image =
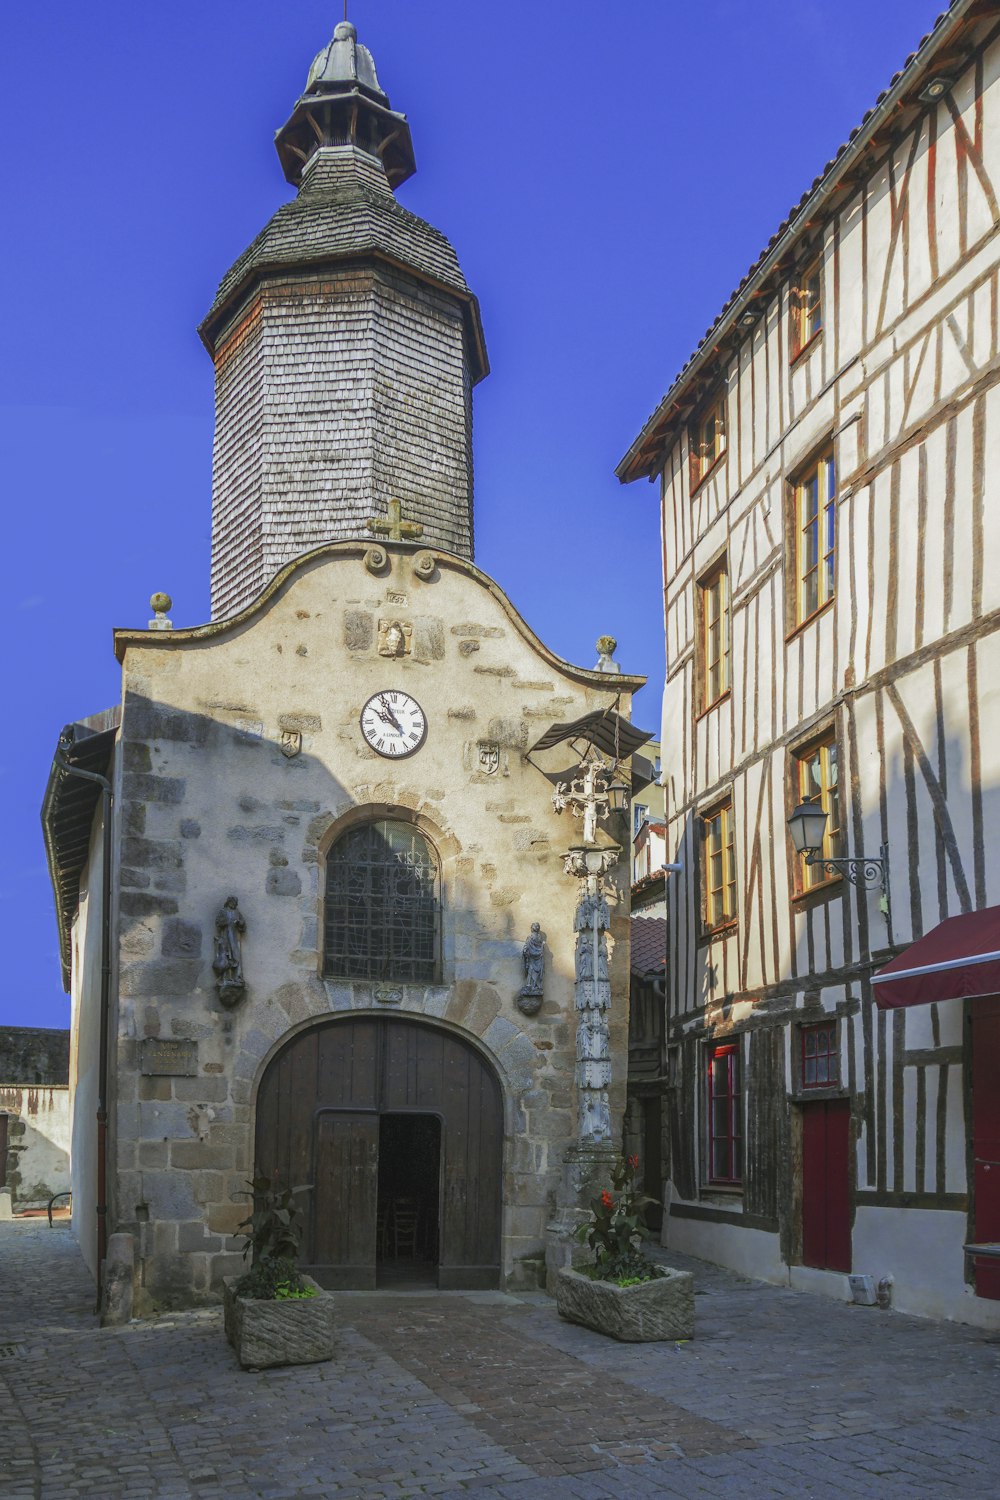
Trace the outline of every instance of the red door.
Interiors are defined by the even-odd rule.
[[[972,1008],[972,1074],[975,1242],[1000,1242],[1000,996],[974,1000]],[[975,1261],[976,1295],[1000,1301],[1000,1261],[980,1259]]]
[[[802,1107],[803,1182],[802,1215],[804,1265],[849,1273],[851,1267],[850,1186],[849,1178],[850,1114],[849,1101],[838,1099],[812,1102]]]

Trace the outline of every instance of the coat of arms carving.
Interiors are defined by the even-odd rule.
[[[287,758],[292,759],[302,751],[302,732],[294,729],[280,729],[279,744],[282,754]]]
[[[500,764],[500,748],[498,743],[493,741],[484,741],[478,743],[477,766],[478,770],[481,774],[492,775],[496,773]]]

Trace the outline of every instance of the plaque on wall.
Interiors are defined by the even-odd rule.
[[[140,1042],[140,1071],[143,1076],[196,1076],[198,1071],[197,1060],[197,1042],[192,1039],[174,1039],[146,1038]]]

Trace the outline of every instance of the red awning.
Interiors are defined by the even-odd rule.
[[[873,977],[874,995],[877,1005],[883,1009],[900,1008],[940,1001],[1000,994],[1000,907],[993,907],[947,919],[900,954]]]

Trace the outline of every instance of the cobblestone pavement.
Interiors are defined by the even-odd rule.
[[[92,1314],[93,1290],[67,1227],[17,1221],[0,1225],[0,1482],[2,1500],[129,1500],[316,1497],[472,1497],[476,1500],[628,1500],[639,1496],[1000,1497],[1000,1335],[839,1304],[746,1280],[695,1261],[698,1336],[687,1344],[622,1346],[559,1320],[551,1302],[540,1296],[391,1294],[339,1296],[340,1349],[330,1364],[258,1373],[241,1372],[223,1338],[218,1310],[173,1314],[118,1330],[100,1330]]]

